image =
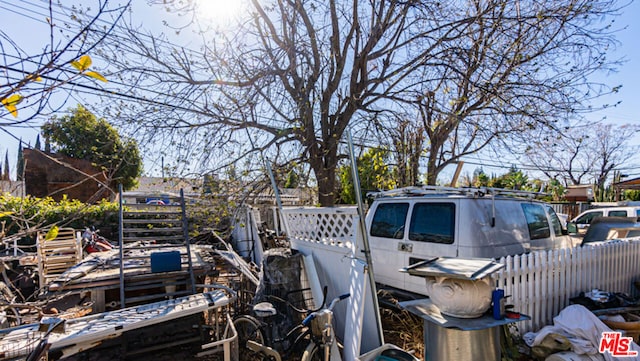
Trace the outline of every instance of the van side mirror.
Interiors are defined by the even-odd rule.
[[[567,233],[569,234],[573,234],[578,233],[577,226],[578,225],[574,222],[568,222],[567,225]]]

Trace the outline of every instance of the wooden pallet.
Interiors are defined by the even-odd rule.
[[[59,228],[56,238],[50,240],[46,240],[46,232],[37,232],[37,249],[38,261],[39,281],[41,287],[47,284],[58,277],[69,268],[79,263],[82,259],[82,249],[80,237],[73,228]]]

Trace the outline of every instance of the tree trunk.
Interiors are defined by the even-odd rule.
[[[433,157],[431,151],[429,154],[427,166],[426,178],[425,180],[427,185],[436,185],[436,182],[439,171],[438,172],[438,168],[436,165],[436,158],[434,154]]]
[[[327,167],[323,165],[324,161],[321,159],[318,161],[312,161],[312,167],[316,176],[318,187],[318,199],[320,206],[327,207],[334,206],[336,199],[336,172],[334,167]],[[313,163],[318,163],[318,165],[314,165]]]
[[[337,147],[334,146],[327,149],[323,147],[311,147],[309,152],[310,154],[310,165],[316,177],[318,190],[318,199],[320,206],[327,207],[334,206],[336,201],[336,167],[334,166],[337,162]]]

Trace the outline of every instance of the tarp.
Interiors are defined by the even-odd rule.
[[[571,350],[577,354],[589,356],[594,361],[602,360],[611,361],[620,360],[608,352],[600,353],[599,348],[600,341],[603,332],[611,332],[613,331],[606,325],[594,314],[584,306],[575,304],[577,305],[571,305],[562,310],[559,315],[554,318],[554,325],[545,326],[537,332],[528,332],[523,337],[525,342],[531,347],[541,345],[547,336],[556,338],[559,344],[563,343],[567,339],[571,345]],[[640,352],[640,346],[632,342],[631,345],[631,350]],[[636,357],[628,357],[624,360],[636,360],[640,361],[640,356]]]

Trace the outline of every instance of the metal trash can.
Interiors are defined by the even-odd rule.
[[[454,328],[448,328],[440,326],[433,322],[425,320],[424,325],[425,360],[432,361],[455,361],[470,360],[501,361],[500,338],[500,326],[487,328],[478,330],[462,330]]]
[[[481,317],[475,318],[459,318],[442,314],[429,298],[400,302],[401,307],[411,313],[423,319],[425,355],[425,360],[430,361],[501,361],[500,336],[501,327],[507,324],[521,321],[530,320],[529,316],[521,314],[516,318],[505,318],[497,320],[487,313]]]

